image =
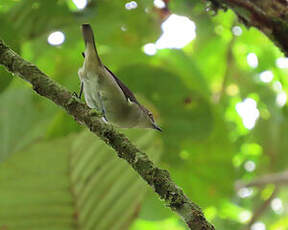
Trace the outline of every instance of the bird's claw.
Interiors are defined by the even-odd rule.
[[[75,92],[73,92],[72,95],[73,96],[79,99],[81,99],[80,96],[81,95],[79,95]]]

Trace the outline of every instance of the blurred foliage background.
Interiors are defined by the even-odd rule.
[[[194,202],[200,205],[208,219],[219,229],[288,230],[287,205],[288,199],[286,187],[264,182],[260,186],[235,188],[235,184],[250,182],[262,176],[285,171],[288,162],[287,147],[288,114],[286,101],[288,61],[275,46],[260,32],[253,28],[249,30],[239,24],[232,11],[220,12],[216,15],[206,10],[204,4],[197,0],[159,0],[151,1],[81,0],[0,0],[0,37],[12,48],[26,59],[35,64],[44,72],[72,91],[79,91],[79,81],[77,72],[83,61],[81,54],[84,48],[80,30],[81,23],[90,23],[94,29],[98,51],[104,63],[135,92],[138,98],[152,110],[164,132],[159,134],[154,131],[133,129],[123,130],[139,148],[147,152],[157,164],[169,170],[174,180]],[[58,107],[33,92],[29,84],[12,76],[0,66],[0,229],[81,229],[186,230],[184,223],[167,208],[163,204],[154,193],[127,165],[116,157],[112,150],[99,141]]]

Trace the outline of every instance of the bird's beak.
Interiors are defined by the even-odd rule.
[[[152,123],[152,127],[157,130],[161,132],[162,132],[162,129],[159,127],[154,123]]]

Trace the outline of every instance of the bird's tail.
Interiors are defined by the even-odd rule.
[[[82,24],[82,31],[83,37],[85,44],[86,49],[85,51],[85,55],[87,58],[90,57],[95,57],[95,54],[97,59],[97,60],[99,64],[101,63],[100,58],[99,58],[95,44],[95,42],[92,28],[91,28],[90,24]]]
[[[86,46],[90,44],[94,46],[95,47],[94,37],[92,28],[91,28],[90,24],[82,24],[82,28],[83,38],[85,43],[85,47]]]

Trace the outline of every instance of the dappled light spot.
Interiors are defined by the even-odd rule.
[[[243,143],[241,146],[241,153],[242,153],[246,155],[257,156],[261,155],[263,151],[262,146],[256,143]]]
[[[86,1],[88,0],[72,0],[76,7],[81,10],[85,8],[86,7],[88,2]]]
[[[258,58],[256,54],[254,53],[249,53],[247,56],[247,62],[250,67],[255,68],[258,66]]]
[[[243,211],[239,213],[239,219],[241,223],[246,223],[250,219],[252,215],[250,211],[246,210],[244,211]]]
[[[224,30],[224,27],[221,25],[217,25],[215,28],[215,33],[219,35],[223,34]]]
[[[256,122],[259,117],[260,114],[258,109],[257,108],[257,104],[255,100],[251,98],[246,98],[244,101],[236,104],[236,110],[242,119],[243,124],[247,129],[251,129],[254,128]]]
[[[268,83],[272,81],[274,76],[272,71],[268,70],[261,72],[259,75],[261,81],[265,83]]]
[[[156,54],[158,48],[159,49],[163,49],[168,48],[173,49],[180,49],[182,48],[191,42],[196,36],[196,27],[195,23],[188,18],[188,17],[176,15],[177,14],[172,14],[162,23],[161,27],[163,32],[159,39],[153,44],[154,43],[149,43],[145,45],[143,49],[144,53],[148,55],[152,55]]]
[[[277,67],[283,69],[284,68],[288,68],[288,58],[284,57],[281,57],[277,59],[276,62]]]
[[[144,10],[145,13],[149,14],[150,12],[150,10],[147,6]]]
[[[281,199],[279,198],[274,198],[271,202],[271,207],[273,211],[277,214],[282,214],[284,210],[283,208],[283,204]]]
[[[157,49],[155,44],[153,43],[147,43],[149,44],[145,44],[143,48],[145,54],[150,55],[148,56],[152,56],[156,54],[157,53]]]
[[[240,26],[234,26],[232,29],[232,33],[236,36],[240,36],[242,34],[242,30]]]
[[[137,2],[133,1],[129,2],[125,4],[125,8],[128,10],[132,10],[137,8],[138,6]]]
[[[123,25],[119,28],[124,32],[128,30],[127,29],[125,25]]]
[[[187,17],[174,14],[171,14],[162,24],[161,26],[163,33],[160,37],[156,42],[156,45],[157,49],[171,48],[180,49],[182,48],[192,41],[196,36],[196,26],[194,22]]]
[[[280,107],[282,107],[286,104],[287,100],[287,96],[285,92],[283,91],[282,91],[278,93],[276,99],[276,104]]]
[[[251,172],[255,170],[256,169],[256,165],[254,161],[248,160],[250,161],[245,162],[244,167],[246,171]]]
[[[280,92],[282,90],[282,86],[281,82],[277,81],[276,80],[273,84],[273,88],[276,92]]]
[[[237,193],[237,195],[241,198],[245,198],[249,197],[253,194],[253,190],[252,188],[248,188],[244,187],[245,188],[240,188]]]
[[[161,9],[166,7],[166,5],[164,1],[162,0],[154,0],[154,2],[153,2],[155,7]]]
[[[235,84],[230,84],[226,89],[226,91],[227,95],[232,96],[234,96],[238,94],[239,93],[239,89],[237,85]]]
[[[265,225],[263,222],[256,222],[251,226],[251,230],[266,230],[266,226]]]
[[[56,46],[60,45],[65,41],[65,37],[64,33],[60,31],[58,31],[51,33],[48,37],[48,43],[51,45]]]
[[[188,159],[189,157],[189,152],[185,150],[182,150],[180,153],[180,158],[184,160]]]
[[[31,7],[33,8],[31,9],[39,9],[40,5],[40,3],[38,2],[34,2]]]

